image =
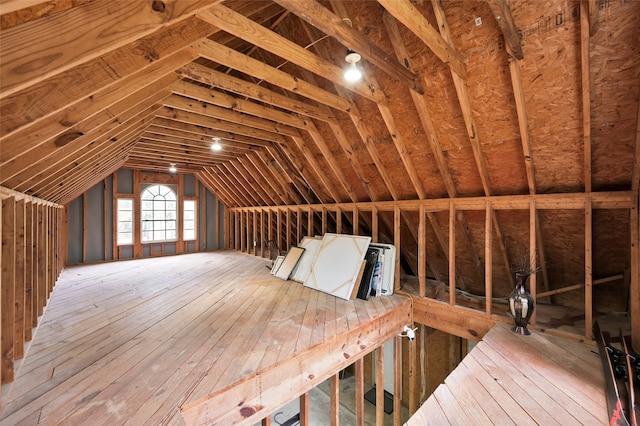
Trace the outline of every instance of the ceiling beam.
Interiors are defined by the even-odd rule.
[[[466,70],[463,56],[428,22],[421,12],[414,7],[409,0],[377,0],[389,13],[421,39],[440,60],[445,63],[462,79],[466,79]]]
[[[510,6],[507,0],[487,0],[490,9],[498,24],[501,29],[506,42],[515,58],[519,60],[524,58],[521,42],[520,34],[513,17]]]
[[[388,54],[361,34],[355,30],[343,20],[346,16],[341,17],[333,13],[314,0],[303,1],[293,0],[275,0],[275,2],[326,34],[332,37],[347,48],[357,52],[370,62],[393,78],[399,81],[412,90],[422,93],[423,90],[418,81],[416,75],[409,71],[392,56]]]
[[[282,111],[235,96],[233,96],[222,91],[204,87],[182,80],[170,85],[170,89],[176,94],[242,113],[251,115],[280,123],[300,129],[307,129],[309,118],[295,114]]]
[[[344,79],[344,70],[328,60],[320,58],[301,46],[234,11],[222,5],[217,5],[197,14],[199,18],[228,32],[287,61],[306,69],[322,77],[377,103],[385,101],[383,94],[375,92],[363,81],[348,84]]]
[[[198,101],[178,95],[171,95],[163,100],[165,106],[174,109],[179,109],[201,115],[248,126],[286,136],[299,136],[300,133],[298,129],[273,121],[235,111],[227,108],[221,107],[201,101]]]
[[[192,44],[191,47],[203,57],[210,60],[237,70],[253,77],[258,80],[263,80],[288,91],[324,104],[341,111],[348,113],[352,106],[351,104],[335,94],[301,81],[295,77],[274,67],[210,40],[204,39]]]
[[[185,77],[230,92],[293,112],[297,113],[323,121],[332,121],[334,117],[322,109],[307,102],[290,99],[285,96],[251,82],[236,78],[204,66],[193,63],[185,66],[175,71]]]

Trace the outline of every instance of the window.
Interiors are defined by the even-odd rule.
[[[196,213],[196,202],[193,200],[185,200],[183,208],[183,240],[196,240],[196,229],[195,225]]]
[[[129,199],[117,198],[117,245],[124,245],[133,244],[133,199]]]
[[[174,241],[177,239],[177,201],[176,194],[170,187],[163,185],[151,185],[143,189],[141,196],[142,238],[142,242],[151,242]]]

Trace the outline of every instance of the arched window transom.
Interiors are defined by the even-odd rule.
[[[168,186],[156,184],[144,188],[141,194],[142,242],[152,242],[173,241],[177,240],[177,199],[175,191]]]

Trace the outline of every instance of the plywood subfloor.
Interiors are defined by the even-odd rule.
[[[337,342],[340,336],[360,329],[400,309],[407,318],[410,314],[410,301],[400,296],[377,298],[367,301],[346,301],[270,275],[266,260],[230,251],[221,251],[93,265],[67,267],[59,280],[24,361],[16,369],[16,381],[3,387],[1,425],[26,424],[105,425],[182,424],[181,407],[207,398],[223,389],[230,389],[238,382],[249,383],[277,366],[285,368],[290,360],[318,349],[330,353],[333,349],[325,342]]]
[[[427,400],[408,422],[407,426],[480,424],[519,425],[603,425],[608,423],[602,367],[596,347],[533,331],[529,337],[511,333],[509,324],[500,323],[493,327]]]

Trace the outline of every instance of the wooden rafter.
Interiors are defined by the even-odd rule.
[[[524,58],[519,32],[514,20],[508,0],[486,0],[504,36],[505,40],[509,47],[515,58],[520,60]]]
[[[348,16],[338,16],[322,6],[318,1],[274,0],[279,4],[302,19],[326,34],[332,37],[349,49],[355,50],[370,62],[393,78],[398,80],[411,89],[422,93],[422,89],[414,74],[409,71],[388,54],[371,42],[364,36],[353,29],[350,25],[342,20]]]
[[[296,93],[307,98],[315,100],[338,110],[348,112],[352,106],[349,102],[332,93],[311,85],[303,81],[299,81],[296,77],[282,71],[274,67],[240,53],[216,42],[206,39],[192,44],[191,47],[203,57],[242,72],[257,79],[266,81],[285,90]]]
[[[592,188],[591,127],[591,103],[590,98],[591,94],[590,71],[590,34],[589,21],[588,4],[581,0],[580,5],[580,30],[581,40],[580,44],[581,60],[582,108],[582,127],[584,151],[584,188],[585,192],[591,192]]]
[[[166,0],[161,7],[155,7],[159,3],[147,2],[136,2],[124,3],[115,9],[109,2],[92,2],[72,9],[63,14],[53,15],[44,20],[35,20],[3,31],[3,48],[0,54],[1,69],[3,78],[0,84],[0,96],[5,97],[21,90],[38,81],[43,80],[117,49],[156,31],[169,24],[185,20],[202,9],[211,6],[212,1],[181,2],[174,0]]]
[[[259,85],[237,78],[233,77],[207,67],[194,63],[175,70],[180,74],[193,80],[201,82],[245,97],[263,102],[290,111],[299,113],[303,115],[324,121],[331,121],[331,116],[327,114],[324,110],[306,102],[296,101]]]
[[[222,5],[217,5],[197,14],[198,17],[226,31],[289,62],[293,63],[348,89],[375,102],[384,102],[384,96],[372,89],[364,82],[358,82],[347,85],[343,77],[344,70],[330,61],[318,57],[303,47]]]
[[[377,0],[383,7],[400,22],[408,28],[422,40],[441,61],[449,65],[452,71],[462,79],[466,79],[466,71],[462,55],[453,48],[449,41],[440,34],[408,0]]]
[[[194,99],[242,113],[270,120],[300,129],[307,129],[307,123],[310,118],[296,114],[288,113],[272,108],[235,96],[230,95],[221,91],[207,88],[190,83],[186,81],[180,80],[170,86],[172,92],[182,96]]]

